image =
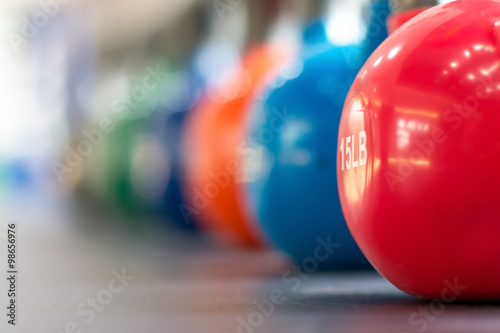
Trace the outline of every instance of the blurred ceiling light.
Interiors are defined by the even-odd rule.
[[[328,13],[328,18],[326,26],[327,32],[327,36],[330,42],[336,45],[346,45],[355,43],[361,40],[364,32],[363,30],[364,24],[361,13],[362,13],[363,7],[368,1],[363,0],[354,0],[350,1],[330,1]]]

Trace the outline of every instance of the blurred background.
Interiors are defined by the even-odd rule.
[[[24,215],[33,215],[37,221],[30,227],[45,230],[55,223],[52,219],[41,219],[38,211],[68,212],[69,216],[56,229],[70,227],[100,234],[111,222],[107,218],[95,220],[84,214],[105,213],[126,221],[110,227],[134,231],[161,227],[183,232],[190,227],[171,228],[172,224],[134,221],[144,219],[165,220],[176,214],[160,212],[168,199],[167,188],[178,175],[178,159],[190,152],[182,150],[180,125],[176,125],[175,115],[191,111],[202,98],[222,98],[235,92],[216,88],[229,79],[250,45],[266,41],[288,49],[299,49],[311,38],[325,38],[337,44],[353,43],[362,37],[366,20],[366,1],[283,0],[252,5],[249,1],[210,1],[206,0],[125,2],[71,0],[72,1],[7,1],[0,4],[0,63],[2,75],[0,93],[0,198],[5,218],[23,221]],[[308,33],[303,28],[309,25]]]
[[[264,19],[262,14],[250,14],[247,2],[243,0],[230,3],[198,0],[180,1],[148,1],[138,4],[134,2],[92,1],[9,1],[1,4],[1,25],[2,39],[0,51],[2,68],[0,150],[2,165],[2,197],[24,188],[33,187],[38,190],[71,191],[81,180],[81,165],[96,158],[89,156],[76,168],[54,170],[53,161],[65,165],[66,147],[76,150],[78,141],[85,138],[82,131],[92,131],[104,119],[112,119],[124,107],[142,103],[151,109],[137,112],[149,113],[158,108],[164,108],[163,113],[173,113],[186,107],[203,93],[201,83],[191,82],[222,79],[226,69],[237,65],[242,53],[252,41],[265,38],[286,39],[291,43],[300,43],[301,25],[319,15],[325,22],[329,40],[342,43],[353,42],[362,35],[362,6],[368,1],[283,1],[268,23],[269,29],[258,21]],[[149,74],[148,69],[156,71],[161,67],[162,82],[142,96],[142,80]],[[100,154],[100,145],[89,155]],[[323,3],[319,14],[316,2]],[[135,88],[136,96],[129,97]],[[147,118],[148,114],[135,116]]]
[[[239,70],[247,52],[254,45],[271,45],[291,58],[324,43],[341,46],[359,43],[366,34],[366,25],[370,16],[368,0],[282,0],[278,1],[238,0],[145,0],[141,1],[83,0],[10,0],[0,2],[0,236],[5,237],[7,223],[15,221],[19,227],[19,327],[22,332],[70,332],[73,321],[85,332],[135,332],[146,329],[153,332],[241,332],[260,331],[246,321],[258,302],[264,300],[273,289],[280,288],[283,274],[298,269],[287,256],[269,246],[256,247],[223,245],[227,237],[218,235],[191,216],[185,194],[192,189],[185,182],[186,163],[203,169],[189,145],[191,137],[207,134],[185,129],[200,107],[207,103],[223,103],[250,90],[247,75]],[[124,269],[135,279],[91,320],[77,312],[80,305],[100,293],[117,271]],[[365,293],[355,287],[356,278],[342,279],[334,287],[330,279],[321,277],[311,285],[303,278],[304,288],[292,298],[296,304],[304,304],[335,291],[352,291],[356,297]],[[320,300],[311,308],[324,314],[322,328],[343,322],[360,330],[382,320],[375,317],[371,308],[361,310],[368,319],[362,323],[338,313],[330,317],[323,313]],[[296,307],[291,308],[258,327],[262,331],[298,328],[300,319],[292,318]],[[375,287],[405,304],[409,300],[372,271]],[[402,316],[391,314],[394,328],[407,321],[406,311]],[[298,316],[306,324],[321,317],[306,317],[299,305]],[[6,254],[2,244],[1,268]],[[0,297],[2,308],[7,299]]]

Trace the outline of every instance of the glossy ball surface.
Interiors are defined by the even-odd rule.
[[[286,53],[269,45],[263,44],[252,48],[244,55],[241,66],[221,85],[208,87],[207,96],[189,118],[184,136],[186,163],[186,182],[184,188],[184,202],[181,208],[183,216],[190,219],[221,239],[223,243],[255,247],[264,244],[263,238],[255,223],[244,214],[242,203],[238,200],[241,187],[242,168],[239,158],[240,151],[245,147],[243,131],[249,102],[264,79],[272,69],[286,59]]]
[[[500,2],[489,0],[456,1],[430,9],[398,29],[371,57],[359,73],[349,94],[343,111],[338,142],[337,169],[341,203],[349,227],[360,248],[378,271],[403,291],[420,297],[459,300],[500,298],[500,270],[495,266],[500,258],[500,174],[497,169],[500,161],[500,47]]]
[[[370,25],[371,35],[358,45],[338,46],[326,43],[303,50],[310,55],[297,59],[282,70],[281,74],[269,84],[254,106],[250,121],[251,127],[247,136],[252,150],[243,157],[246,173],[247,188],[250,205],[249,211],[254,215],[273,245],[285,252],[299,264],[308,269],[315,266],[319,269],[347,269],[371,267],[352,238],[344,219],[339,200],[336,172],[336,149],[332,142],[336,142],[343,105],[349,90],[358,72],[371,53],[387,36],[385,21],[389,10],[387,2],[381,1],[372,6]],[[326,241],[332,244],[331,252],[321,248]],[[309,262],[314,259],[315,265]]]

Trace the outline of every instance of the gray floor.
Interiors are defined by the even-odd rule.
[[[293,272],[283,277],[293,266],[278,254],[270,252],[243,252],[220,249],[194,235],[166,231],[151,233],[139,228],[133,229],[119,228],[127,218],[74,207],[71,201],[42,202],[38,199],[24,197],[22,203],[10,203],[4,213],[5,221],[17,220],[19,227],[19,238],[18,325],[14,328],[6,324],[5,315],[1,315],[0,332],[6,331],[55,333],[66,332],[149,332],[210,333],[299,332],[500,332],[500,306],[496,304],[449,304],[442,308],[406,295],[398,290],[374,272],[351,272],[299,274]],[[115,273],[124,270],[130,279],[120,292],[109,294],[109,283]],[[98,299],[107,293],[112,296],[91,318],[86,303],[89,297]],[[3,278],[0,283],[0,305],[4,310],[6,305],[6,284]],[[0,268],[4,271],[6,257],[3,240],[0,245]],[[6,223],[0,221],[0,234],[4,233]]]

